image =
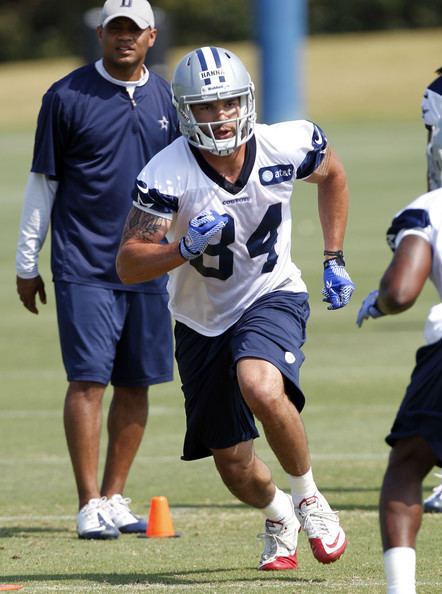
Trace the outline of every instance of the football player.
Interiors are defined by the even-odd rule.
[[[422,116],[426,127],[428,131],[428,139],[426,151],[427,159],[427,179],[428,191],[442,187],[442,67],[436,71],[439,76],[429,85],[425,91],[422,103]],[[442,512],[442,482],[434,488],[432,494],[424,500],[424,512]],[[441,474],[436,476],[442,478]]]
[[[425,327],[426,345],[419,348],[416,354],[416,364],[403,400],[386,441],[392,448],[381,491],[380,506],[380,521],[384,555],[384,565],[387,582],[387,594],[415,594],[416,538],[422,519],[422,482],[434,466],[442,466],[442,372],[442,303],[431,308]],[[388,314],[397,314],[410,308],[418,297],[427,279],[431,279],[442,300],[442,188],[420,196],[396,215],[387,233],[387,239],[394,253],[393,259],[382,276],[378,290],[371,292],[363,302],[357,318],[357,323],[360,327],[366,319],[379,318]]]
[[[307,290],[299,269],[291,258],[291,211],[298,181],[317,183],[319,212],[324,242],[324,299],[332,311],[343,307],[349,302],[354,286],[345,268],[343,246],[348,204],[348,191],[345,170],[320,127],[304,119],[271,125],[256,124],[254,85],[243,63],[232,51],[217,47],[203,47],[190,52],[179,62],[172,79],[173,100],[177,109],[182,137],[152,159],[140,173],[117,259],[117,271],[126,284],[151,279],[169,271],[170,307],[175,319],[176,356],[184,394],[187,425],[182,459],[191,460],[212,456],[223,482],[239,500],[261,510],[265,518],[264,550],[259,563],[259,570],[295,569],[298,531],[304,529],[316,559],[325,564],[337,560],[346,549],[346,537],[337,517],[314,482],[304,427],[300,415],[305,399],[299,381],[309,308]],[[260,421],[268,442],[289,479],[290,496],[275,485],[269,469],[256,455],[253,442],[258,435],[255,418]]]

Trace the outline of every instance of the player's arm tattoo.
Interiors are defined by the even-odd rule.
[[[133,206],[128,215],[122,236],[122,243],[123,243],[130,239],[134,239],[150,243],[159,243],[167,232],[169,222],[165,219],[149,213],[147,213]]]

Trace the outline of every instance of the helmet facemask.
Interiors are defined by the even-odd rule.
[[[240,146],[248,141],[253,134],[256,117],[255,108],[254,87],[249,75],[242,63],[235,55],[221,48],[208,48],[199,49],[187,55],[177,67],[172,82],[173,101],[177,110],[182,134],[187,137],[189,143],[202,150],[206,150],[218,156],[225,156],[231,154]],[[233,118],[210,122],[197,122],[192,109],[192,105],[234,98],[239,98],[240,107],[238,116]],[[215,139],[214,128],[231,122],[235,123],[235,133],[232,137],[225,139]],[[208,80],[214,80],[214,84],[207,84]],[[212,59],[213,64],[208,65]]]
[[[253,97],[251,97],[253,90],[249,89],[246,94],[238,96],[239,100],[239,115],[235,117],[211,122],[197,122],[191,106],[202,102],[189,103],[183,102],[179,109],[179,115],[181,130],[191,144],[203,150],[207,150],[212,153],[222,156],[228,155],[235,151],[238,147],[248,141],[253,133],[255,120],[256,116],[253,107]],[[235,134],[230,138],[220,140],[215,138],[214,129],[228,123],[235,123]]]

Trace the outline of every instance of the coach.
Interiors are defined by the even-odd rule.
[[[77,69],[52,85],[44,96],[38,119],[31,171],[26,189],[17,249],[17,290],[23,305],[37,315],[36,297],[46,304],[45,286],[38,269],[38,258],[51,221],[52,240],[51,261],[62,355],[68,382],[64,408],[64,426],[79,497],[77,531],[80,538],[117,538],[121,532],[144,532],[147,523],[132,512],[123,491],[130,468],[142,439],[148,415],[147,386],[172,380],[172,334],[167,302],[165,277],[129,287],[121,284],[115,272],[115,258],[125,219],[131,206],[130,187],[146,161],[178,136],[176,111],[171,104],[169,84],[144,65],[147,52],[154,44],[157,32],[151,7],[147,0],[106,0],[97,33],[102,49],[102,59]],[[114,388],[107,423],[109,438],[101,489],[97,480],[103,395],[109,382]]]

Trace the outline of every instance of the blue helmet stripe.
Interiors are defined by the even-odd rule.
[[[214,58],[217,69],[221,67],[221,61],[218,50],[216,47],[211,47],[210,49]]]
[[[197,49],[196,52],[202,71],[209,71],[209,69],[203,49]],[[217,48],[215,47],[209,47],[210,50],[214,59],[216,68],[220,69],[222,66],[221,58]],[[204,78],[204,82],[205,86],[213,84],[212,77],[208,76],[209,77]],[[224,75],[218,75],[219,82],[222,83],[226,82]]]
[[[217,48],[215,47],[210,47],[211,51],[214,58],[215,62],[217,68],[221,68],[222,64],[221,63],[221,59]],[[223,76],[219,76],[219,81],[221,82],[225,82],[225,77]]]
[[[207,63],[203,52],[201,49],[196,50],[196,51],[201,67],[202,71],[207,71],[208,69]],[[210,84],[210,78],[208,78],[204,79],[204,81],[205,86]]]
[[[207,62],[206,62],[204,54],[202,50],[201,49],[197,49],[196,52],[201,66],[202,70],[208,70]]]

